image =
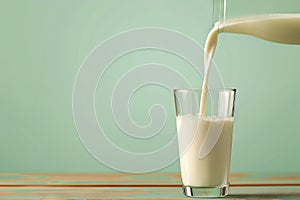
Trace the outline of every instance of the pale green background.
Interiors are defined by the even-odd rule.
[[[59,1],[19,0],[0,0],[0,7],[0,144],[0,172],[115,172],[97,161],[86,151],[77,134],[72,115],[72,90],[77,71],[85,58],[95,46],[111,36],[130,29],[140,27],[159,27],[172,29],[183,33],[203,45],[211,24],[210,0],[93,0],[86,1],[72,0]],[[299,76],[300,72],[300,46],[275,44],[247,36],[223,34],[220,38],[215,60],[222,75],[226,87],[234,87],[238,88],[231,171],[236,172],[299,172],[300,166],[299,152],[300,132],[299,120],[300,108]],[[104,79],[105,83],[99,87],[107,93],[112,88],[113,84],[124,73],[137,63],[156,62],[165,63],[187,75],[196,88],[201,82],[195,76],[190,66],[182,60],[166,53],[150,50],[144,52],[140,52],[121,59],[112,66]],[[157,87],[147,87],[135,96],[135,105],[131,104],[133,118],[139,123],[145,123],[149,120],[145,113],[152,102],[159,102],[165,106],[170,115],[174,114],[172,95],[161,88]],[[107,109],[96,113],[105,123],[107,130],[118,145],[131,150],[143,148],[145,152],[157,148],[155,143],[145,146],[125,138],[118,140],[118,130],[110,117],[104,117],[109,110],[109,101],[98,101],[97,106]],[[263,9],[271,7],[273,1],[244,1],[248,6],[232,0],[228,6],[228,16],[240,15],[245,8],[245,13],[261,13]],[[164,139],[175,133],[175,125],[173,117],[168,119],[169,125],[163,131]],[[290,11],[300,7],[300,1],[295,1],[292,5],[284,4],[277,0]],[[161,171],[179,171],[178,161]],[[96,99],[101,97],[99,90]]]

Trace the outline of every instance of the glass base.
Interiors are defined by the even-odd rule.
[[[183,193],[188,197],[212,197],[210,198],[219,197],[224,197],[227,195],[228,195],[229,188],[229,184],[220,186],[212,187],[199,187],[187,186],[183,186]]]

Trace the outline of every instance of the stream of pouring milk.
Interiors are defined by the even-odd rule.
[[[227,176],[229,172],[230,164],[231,141],[233,122],[233,117],[226,118],[210,116],[206,116],[206,105],[209,73],[213,55],[216,47],[219,33],[223,32],[244,34],[254,36],[268,41],[289,44],[300,44],[300,14],[274,14],[270,15],[254,16],[244,18],[232,19],[223,24],[217,23],[210,32],[207,38],[204,51],[204,62],[205,66],[200,105],[200,115],[184,116],[177,117],[177,129],[180,137],[186,137],[191,133],[196,134],[188,149],[184,152],[180,158],[182,177],[183,184],[193,186],[214,186],[227,184]],[[218,135],[215,134],[217,128]],[[184,139],[179,139],[179,141],[184,141]]]
[[[205,44],[204,53],[204,63],[205,67],[204,72],[204,77],[202,87],[203,91],[202,91],[200,107],[200,115],[205,117],[206,108],[208,81],[209,73],[212,60],[217,43],[218,39],[218,34],[222,32],[243,34],[248,35],[254,36],[259,38],[273,42],[288,44],[300,44],[300,14],[272,14],[268,15],[261,15],[227,20],[224,24],[216,23],[214,27],[210,32],[208,36]]]
[[[265,15],[255,16],[244,18],[240,18],[228,20],[225,24],[216,23],[216,24],[209,34],[206,41],[204,51],[204,63],[205,67],[204,72],[204,77],[202,87],[203,91],[202,92],[200,107],[200,115],[204,117],[206,110],[206,105],[209,73],[212,60],[217,43],[218,39],[218,34],[222,32],[244,34],[254,36],[266,40],[273,42],[289,44],[300,44],[300,14],[271,14],[269,15]]]

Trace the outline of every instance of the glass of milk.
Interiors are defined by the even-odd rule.
[[[189,197],[223,197],[228,194],[229,186],[229,176],[231,152],[232,140],[232,134],[234,118],[235,97],[236,89],[210,89],[205,91],[191,89],[187,90],[175,89],[174,94],[176,113],[176,120],[180,158],[181,175],[184,194]],[[200,108],[205,101],[206,112],[200,114]],[[200,93],[206,92],[204,95]],[[202,98],[206,98],[204,102]]]

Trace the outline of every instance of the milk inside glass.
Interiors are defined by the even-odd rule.
[[[176,120],[180,153],[180,160],[181,174],[183,185],[197,187],[212,187],[226,185],[228,184],[228,177],[230,166],[231,147],[232,143],[233,117],[205,117],[198,115],[185,115],[181,116],[177,116]],[[201,155],[202,146],[204,142],[209,143],[214,141],[208,141],[211,134],[217,134],[217,142],[214,144],[212,149]]]

